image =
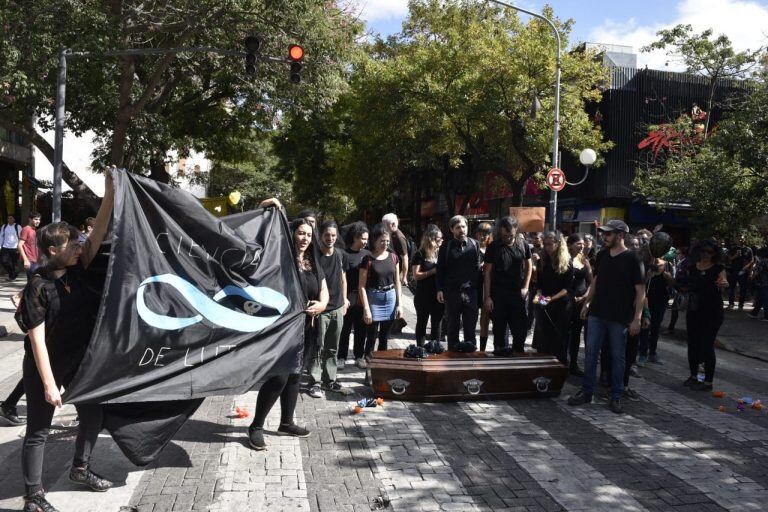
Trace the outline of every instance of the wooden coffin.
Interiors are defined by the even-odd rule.
[[[528,353],[505,357],[496,357],[489,353],[468,353],[446,352],[423,359],[405,358],[401,349],[374,352],[372,360],[368,364],[369,380],[375,395],[391,399],[434,402],[445,401],[504,399],[528,397],[549,397],[559,395],[569,370],[553,356],[545,354]]]

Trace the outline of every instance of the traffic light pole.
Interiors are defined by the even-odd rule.
[[[59,53],[59,60],[57,80],[54,130],[55,128],[54,145],[53,177],[52,222],[59,222],[61,217],[62,176],[63,166],[63,149],[67,70],[67,58],[74,58],[137,56],[156,55],[186,53],[214,53],[227,56],[245,57],[247,52],[220,49],[212,47],[178,47],[176,48],[157,48],[114,50],[99,52],[74,52],[67,48],[62,48]],[[256,55],[257,60],[265,62],[288,63],[293,62],[289,59],[268,56]]]
[[[560,123],[559,119],[560,101],[561,63],[561,41],[559,33],[556,27],[552,21],[543,15],[497,0],[487,0],[493,3],[521,12],[545,21],[551,28],[555,37],[557,46],[556,61],[555,86],[555,96],[554,119],[552,151],[552,167],[559,167],[559,127]],[[551,231],[556,229],[557,209],[557,191],[550,190],[550,218],[549,223]]]

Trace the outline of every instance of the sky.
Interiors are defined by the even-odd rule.
[[[617,0],[521,0],[517,2],[506,0],[511,3],[535,12],[541,12],[542,7],[547,4],[553,7],[555,15],[562,19],[572,18],[575,22],[570,42],[591,42],[632,46],[638,54],[638,66],[658,69],[681,70],[680,64],[669,59],[663,52],[639,53],[639,48],[655,40],[657,31],[681,23],[691,24],[698,32],[712,27],[717,34],[723,33],[731,39],[735,48],[739,50],[760,48],[768,43],[768,0],[645,0],[639,1]],[[408,0],[356,0],[362,19],[366,20],[370,30],[383,36],[398,32],[408,12]]]

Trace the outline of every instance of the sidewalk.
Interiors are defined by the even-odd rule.
[[[752,311],[751,303],[747,303],[743,311],[724,309],[724,321],[717,338],[719,342],[718,348],[768,362],[768,323],[749,317],[747,313]],[[685,328],[686,323],[685,313],[681,312],[673,336],[678,339],[685,340],[686,335]],[[666,327],[669,322],[669,310],[665,316],[663,328],[666,335]]]

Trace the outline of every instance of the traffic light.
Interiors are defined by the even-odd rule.
[[[301,83],[301,74],[302,66],[301,62],[304,56],[304,51],[302,47],[294,44],[289,47],[290,73],[290,80],[294,83]]]
[[[258,37],[250,36],[245,39],[244,44],[246,49],[245,64],[245,70],[248,75],[255,75],[257,72],[257,54],[261,47],[261,41]]]

